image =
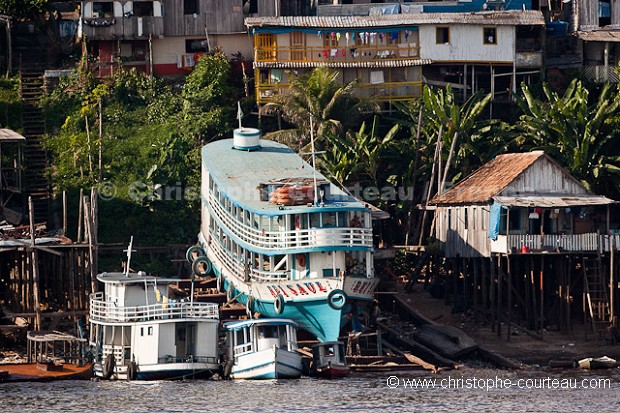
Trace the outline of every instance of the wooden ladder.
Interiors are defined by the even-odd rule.
[[[22,102],[22,125],[26,142],[24,157],[25,165],[24,178],[25,192],[33,198],[35,217],[37,223],[47,222],[48,218],[49,203],[51,195],[51,189],[48,177],[49,164],[47,152],[41,142],[46,132],[44,114],[39,105],[43,92],[43,73],[36,71],[28,72],[20,70],[20,94]]]
[[[585,289],[590,316],[594,333],[600,337],[605,337],[611,324],[610,315],[610,302],[606,283],[602,271],[601,258],[599,254],[594,258],[584,257],[582,263]]]

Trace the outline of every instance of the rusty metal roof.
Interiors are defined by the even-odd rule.
[[[270,69],[279,68],[287,69],[288,68],[312,68],[322,66],[333,68],[380,68],[403,67],[408,67],[425,65],[433,63],[431,59],[407,59],[405,60],[380,60],[360,62],[328,62],[330,61],[322,62],[272,62],[254,62],[254,68]]]
[[[535,151],[527,153],[515,153],[500,155],[484,165],[450,189],[442,194],[433,198],[429,204],[441,205],[458,204],[473,204],[488,203],[491,197],[496,196],[522,173],[536,161],[540,158],[546,156],[543,151]]]
[[[600,195],[577,196],[531,195],[525,196],[494,196],[493,199],[505,206],[512,207],[530,207],[553,208],[558,208],[578,206],[583,206],[606,205],[616,203],[616,201]]]
[[[579,38],[585,41],[608,42],[620,42],[620,30],[616,29],[612,30],[607,30],[585,31],[580,31],[576,33]]]
[[[25,141],[26,139],[25,137],[18,133],[10,129],[0,129],[0,142],[16,142]]]
[[[543,13],[536,10],[511,10],[509,11],[496,11],[461,13],[426,13],[371,16],[291,16],[269,17],[254,17],[245,19],[245,25],[249,28],[284,27],[313,28],[320,29],[335,28],[350,29],[406,26],[428,24],[461,24],[484,25],[545,25]]]

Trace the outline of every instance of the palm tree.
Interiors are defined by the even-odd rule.
[[[618,126],[619,104],[618,96],[609,84],[604,85],[597,100],[590,104],[588,88],[575,78],[562,96],[551,90],[547,84],[542,85],[546,101],[542,101],[534,97],[527,85],[521,84],[523,96],[518,98],[517,102],[523,112],[518,123],[519,130],[533,149],[542,149],[567,169],[589,188],[598,190],[617,188],[620,183],[620,152],[618,148],[620,140],[616,131]]]
[[[306,144],[310,136],[310,115],[313,115],[315,137],[319,146],[323,146],[328,138],[328,134],[332,136],[342,136],[349,126],[354,125],[364,111],[375,110],[377,105],[367,100],[361,100],[353,97],[357,80],[343,85],[338,81],[339,73],[326,67],[317,67],[310,72],[295,78],[291,83],[288,93],[278,96],[276,102],[268,103],[263,109],[263,113],[278,113],[294,128],[268,133],[266,137],[290,144],[299,140]]]
[[[379,172],[389,156],[389,152],[393,147],[395,136],[400,127],[396,124],[383,137],[379,137],[379,118],[375,116],[370,131],[366,131],[366,123],[363,122],[358,132],[347,131],[345,138],[329,135],[329,140],[332,144],[332,149],[324,153],[321,158],[321,163],[335,179],[341,182],[346,182],[354,178],[361,182],[368,182],[378,189],[380,179]]]

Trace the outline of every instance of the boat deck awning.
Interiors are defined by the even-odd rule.
[[[597,206],[614,204],[618,202],[604,196],[599,196],[595,195],[591,196],[550,195],[530,195],[526,196],[496,196],[492,198],[504,206],[513,207],[528,207],[551,208],[573,207],[584,206]]]

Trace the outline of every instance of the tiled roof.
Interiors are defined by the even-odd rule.
[[[538,159],[546,155],[541,150],[527,153],[515,153],[500,155],[484,165],[476,171],[447,191],[431,200],[429,204],[472,204],[489,202],[490,198],[498,194]]]
[[[434,13],[400,14],[376,16],[292,16],[270,17],[254,17],[245,19],[246,26],[250,28],[263,27],[277,27],[322,28],[362,28],[406,26],[428,24],[461,24],[484,25],[545,25],[543,13],[536,10],[513,10],[511,11],[496,11],[461,13]]]
[[[285,69],[290,68],[312,68],[322,66],[333,68],[381,68],[404,67],[418,66],[430,64],[433,62],[429,59],[416,59],[398,60],[380,60],[360,62],[328,62],[330,61],[320,62],[316,61],[312,62],[275,62],[271,61],[267,62],[254,62],[254,68],[269,69],[281,68]]]

